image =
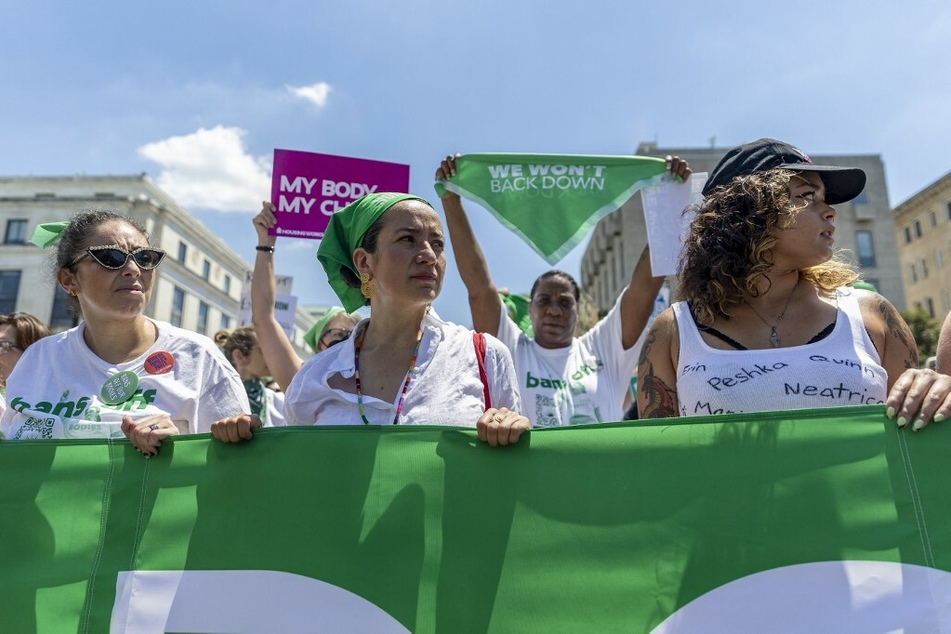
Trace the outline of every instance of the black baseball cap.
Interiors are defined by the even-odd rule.
[[[839,204],[851,200],[860,194],[866,183],[866,174],[859,168],[822,165],[815,165],[807,155],[792,145],[771,138],[764,138],[733,148],[724,156],[713,170],[702,191],[704,197],[720,186],[726,186],[736,178],[773,169],[786,169],[798,172],[807,171],[818,173],[826,188],[825,200],[829,205]]]

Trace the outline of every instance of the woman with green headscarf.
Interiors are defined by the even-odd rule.
[[[388,425],[392,424],[445,425],[477,427],[479,438],[493,446],[514,443],[530,424],[522,414],[511,356],[501,342],[490,336],[478,337],[463,327],[443,321],[430,308],[441,289],[446,267],[443,227],[433,207],[423,199],[408,194],[378,193],[365,196],[333,215],[317,253],[331,286],[348,312],[369,304],[372,318],[361,321],[347,341],[311,358],[296,374],[286,393],[285,410],[288,425]],[[211,431],[221,440],[234,441],[249,438],[258,421],[248,416],[216,422]]]

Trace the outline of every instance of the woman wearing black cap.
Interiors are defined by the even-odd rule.
[[[860,169],[817,165],[795,147],[772,139],[762,139],[730,150],[712,172],[682,255],[681,301],[657,317],[643,347],[638,374],[638,403],[642,417],[687,416],[726,413],[885,403],[887,416],[916,430],[951,415],[951,378],[918,368],[917,348],[913,336],[895,308],[878,294],[849,287],[858,278],[851,266],[834,258],[835,205],[855,198],[865,186],[865,174]]]

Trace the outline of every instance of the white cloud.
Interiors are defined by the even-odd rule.
[[[310,86],[297,87],[286,85],[288,91],[295,96],[311,102],[319,108],[323,108],[326,105],[329,94],[332,90],[331,86],[325,82],[320,82]]]
[[[201,128],[192,134],[172,137],[142,146],[137,151],[143,157],[159,164],[162,169],[155,182],[180,204],[221,211],[258,211],[262,200],[270,198],[271,157],[254,157],[246,152],[242,139],[246,132],[240,128],[217,126],[211,129]]]

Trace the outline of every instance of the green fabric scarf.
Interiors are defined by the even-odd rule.
[[[264,420],[265,416],[264,412],[267,403],[265,390],[267,389],[264,384],[260,379],[250,379],[242,381],[245,388],[251,408],[251,413],[259,416]]]
[[[667,171],[664,159],[638,156],[609,156],[530,154],[468,154],[456,158],[456,177],[435,183],[437,194],[441,197],[446,189],[476,202],[491,212],[502,224],[521,237],[549,264],[555,264],[579,244],[601,218],[624,204],[635,192],[644,187],[659,184]]]
[[[415,195],[387,192],[369,194],[360,198],[332,215],[329,223],[317,251],[317,257],[327,274],[329,283],[337,295],[346,311],[353,312],[365,304],[365,300],[359,288],[353,288],[347,285],[340,273],[341,266],[350,269],[358,279],[359,273],[353,263],[353,253],[360,246],[367,231],[389,208],[400,202],[408,200],[419,200],[431,206],[429,202]]]
[[[339,306],[332,306],[303,336],[305,342],[309,345],[314,352],[318,352],[317,348],[320,338],[329,322],[336,316],[345,312],[343,308]]]

